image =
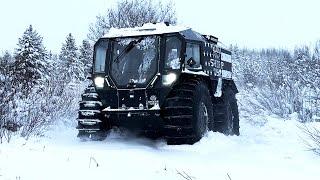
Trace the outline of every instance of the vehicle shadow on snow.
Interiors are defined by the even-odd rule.
[[[209,132],[198,142],[192,145],[188,144],[178,145],[167,145],[167,142],[163,138],[153,139],[142,136],[130,131],[123,129],[111,129],[106,138],[102,141],[94,141],[89,139],[84,141],[77,139],[83,145],[92,145],[92,144],[101,146],[107,149],[124,149],[122,148],[131,149],[146,149],[167,152],[165,151],[185,153],[192,152],[198,152],[199,149],[204,148],[210,147],[214,144],[218,144],[222,143],[221,146],[226,146],[225,143],[230,141],[234,141],[235,139],[239,139],[239,137],[227,136],[223,134],[215,132]],[[209,148],[213,150],[215,149]]]
[[[100,141],[95,141],[88,139],[83,140],[79,139],[77,140],[83,143],[91,143],[104,145],[109,146],[109,145],[114,146],[123,147],[121,146],[126,146],[126,148],[130,147],[134,148],[135,147],[143,147],[153,149],[158,149],[168,145],[167,144],[166,141],[162,138],[153,139],[142,136],[137,134],[137,133],[123,129],[112,129],[107,133],[107,137],[104,140]]]

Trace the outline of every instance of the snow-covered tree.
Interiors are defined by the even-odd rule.
[[[5,52],[3,56],[4,57],[0,57],[0,62],[1,66],[0,68],[5,68],[5,66],[8,66],[14,62],[14,60],[12,56],[9,52],[10,51],[5,51]]]
[[[66,68],[68,68],[78,60],[78,54],[77,52],[78,48],[77,48],[75,40],[71,33],[69,33],[66,38],[65,43],[62,44],[61,52],[60,53],[59,57],[63,62],[66,66]]]
[[[313,54],[312,62],[313,66],[313,70],[312,70],[314,78],[315,76],[315,80],[314,80],[316,85],[318,86],[318,90],[320,91],[320,41],[319,39],[316,43]]]
[[[66,38],[65,43],[62,44],[61,52],[60,53],[59,58],[65,70],[65,73],[64,71],[66,81],[69,82],[76,79],[78,80],[80,79],[84,79],[84,74],[83,63],[79,60],[78,49],[74,38],[71,33],[69,33]]]
[[[99,38],[103,36],[111,27],[118,28],[133,27],[137,26],[141,26],[145,23],[168,22],[171,24],[176,24],[176,18],[174,4],[172,1],[168,3],[163,3],[160,1],[156,2],[152,0],[119,0],[115,7],[109,8],[106,13],[107,14],[97,16],[95,24],[91,24],[89,28],[89,32],[88,37],[93,43]]]
[[[3,140],[3,138],[6,138],[7,142],[10,138],[10,134],[9,130],[11,131],[15,129],[16,129],[16,127],[14,123],[15,119],[12,112],[13,110],[13,97],[15,93],[15,88],[13,84],[13,80],[12,76],[13,72],[13,63],[14,61],[12,55],[7,51],[6,51],[3,57],[0,58],[0,144]]]
[[[317,41],[316,41],[314,49],[313,58],[313,60],[320,62],[320,40],[319,40]]]
[[[15,50],[14,54],[15,58],[14,69],[14,78],[15,84],[20,85],[24,92],[29,90],[42,79],[46,77],[47,59],[47,52],[43,44],[43,39],[33,28],[31,24],[23,34],[21,38],[19,38],[18,46]]]
[[[311,60],[311,54],[310,50],[308,46],[302,46],[300,47],[296,47],[294,51],[294,64],[293,68],[295,69],[297,77],[297,79],[303,79],[306,74],[304,74],[310,72],[311,69],[309,68],[313,68],[310,66]]]
[[[4,80],[2,79],[7,78],[11,76],[12,76],[14,58],[12,56],[8,51],[6,51],[3,56],[4,57],[0,57],[0,76],[1,76],[0,80]]]
[[[286,118],[290,113],[298,113],[299,117],[302,121],[309,121],[319,116],[320,112],[320,64],[317,57],[320,49],[320,43],[319,46],[315,46],[314,52],[312,54],[308,46],[300,46],[296,48],[293,53],[283,49],[266,49],[258,50],[240,49],[235,46],[230,46],[233,53],[234,76],[239,88],[249,94],[253,95],[252,102],[253,107],[258,102],[260,107],[263,107],[270,112]]]
[[[90,73],[93,61],[93,49],[88,40],[83,40],[79,50],[80,52],[79,60],[83,63],[85,70],[85,71],[86,76],[89,72]]]

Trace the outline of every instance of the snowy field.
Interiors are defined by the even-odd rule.
[[[264,180],[276,179],[305,180],[319,180],[320,174],[320,157],[309,151],[303,141],[306,137],[299,128],[301,124],[292,118],[286,119],[268,115],[250,116],[240,109],[241,113],[241,136],[226,136],[222,134],[210,132],[196,144],[192,145],[169,146],[162,140],[156,141],[135,137],[122,132],[111,132],[106,140],[98,142],[83,142],[76,138],[77,131],[72,127],[61,126],[57,129],[50,132],[44,137],[31,139],[27,141],[15,137],[10,144],[0,144],[0,180],[42,180],[75,179],[81,180],[96,179],[162,179],[227,180],[251,180],[255,179]]]

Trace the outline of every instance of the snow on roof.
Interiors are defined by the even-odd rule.
[[[151,24],[153,23],[148,23],[146,24],[145,24],[141,27],[127,28],[123,28],[119,29],[115,28],[111,28],[108,33],[104,35],[104,38],[126,37],[134,36],[151,35],[158,34],[162,34],[173,33],[183,31],[190,29],[190,28],[183,26],[168,26],[163,23]]]

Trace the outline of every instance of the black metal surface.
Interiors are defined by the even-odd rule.
[[[115,113],[116,112],[110,113],[106,113],[111,115],[109,117],[109,122],[110,122],[112,126],[122,127],[126,128],[130,130],[136,130],[140,131],[149,130],[155,130],[159,131],[162,129],[163,125],[163,119],[159,116],[154,114],[150,111],[144,111],[145,113],[144,115],[135,113],[131,113],[131,117],[128,117],[128,112],[124,113],[125,112],[121,112]],[[147,113],[148,115],[145,114]]]
[[[190,29],[187,30],[179,32],[181,33],[179,34],[182,34],[186,41],[187,40],[198,41],[205,42],[206,40],[201,34]]]
[[[125,105],[125,107],[129,108],[131,107],[138,108],[140,103],[141,104],[145,107],[146,107],[146,90],[144,89],[136,90],[138,89],[131,89],[129,90],[118,90],[119,106],[122,107],[122,105]]]

